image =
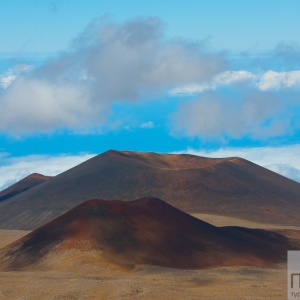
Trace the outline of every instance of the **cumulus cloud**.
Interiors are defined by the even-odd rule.
[[[10,157],[6,154],[0,154],[0,191],[27,176],[33,173],[40,173],[44,175],[53,176],[57,175],[87,160],[93,157],[93,154],[71,155],[50,156],[40,155],[34,155],[23,157]]]
[[[33,78],[19,77],[14,83],[1,97],[0,128],[4,131],[22,132],[49,131],[56,128],[63,127],[75,127],[85,125],[96,117],[96,112],[91,105],[87,96],[87,92],[85,87],[79,84],[76,86],[71,83],[54,83],[46,80]]]
[[[208,139],[214,138],[221,139],[247,137],[257,140],[293,135],[300,127],[299,121],[300,109],[299,97],[300,79],[300,71],[277,72],[273,71],[267,71],[260,74],[256,74],[245,71],[226,71],[215,76],[205,85],[198,85],[189,86],[172,90],[173,95],[182,93],[186,95],[190,93],[194,94],[194,98],[181,101],[175,113],[171,115],[173,133],[179,133],[190,136],[197,136]]]
[[[175,133],[181,133],[188,136],[197,136],[208,139],[239,138],[244,136],[259,140],[267,138],[291,134],[296,130],[297,112],[291,112],[289,106],[286,106],[286,100],[283,101],[276,93],[268,92],[244,91],[234,90],[236,91],[227,93],[208,92],[201,94],[198,98],[187,101],[182,101],[178,107],[177,111],[171,115],[172,129]],[[288,100],[292,106],[292,95],[290,99]]]
[[[23,74],[17,78],[3,79],[2,85],[7,88],[0,94],[0,131],[16,133],[31,132],[43,132],[63,127],[72,128],[100,125],[106,120],[111,104],[117,101],[135,101],[151,97],[177,86],[195,82],[200,83],[207,80],[224,69],[225,65],[222,54],[212,54],[207,51],[203,43],[194,43],[182,40],[166,40],[163,35],[164,26],[158,18],[138,18],[122,24],[117,24],[105,19],[101,19],[94,22],[73,42],[70,50],[59,54],[40,67],[27,75]]]
[[[285,146],[277,147],[264,147],[242,148],[222,148],[215,150],[200,150],[188,149],[179,153],[191,154],[201,156],[218,158],[219,157],[240,157],[251,161],[255,163],[271,170],[284,176],[294,180],[300,182],[300,160],[299,162],[300,144]]]

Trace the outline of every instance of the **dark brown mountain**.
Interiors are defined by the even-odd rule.
[[[41,174],[36,173],[32,173],[34,174],[29,175],[11,186],[5,189],[0,192],[0,202],[10,198],[23,192],[32,188],[37,185],[46,181],[52,178],[52,176],[45,176]]]
[[[99,265],[130,268],[142,264],[189,269],[198,269],[225,266],[235,266],[239,265],[252,266],[269,266],[281,261],[285,258],[286,250],[290,247],[288,239],[278,234],[272,232],[235,227],[216,227],[195,218],[156,198],[145,198],[133,201],[120,201],[90,200],[78,206],[47,224],[29,234],[0,251],[0,265],[5,269],[21,269],[29,266],[55,268],[61,264],[66,265],[69,259],[76,265],[81,264],[87,256],[93,253],[93,264],[99,263]]]
[[[188,213],[208,213],[224,215],[259,221],[284,224],[299,224],[300,206],[300,184],[243,159],[235,158],[212,159],[190,155],[143,153],[124,151],[108,151],[89,160],[65,172],[42,184],[0,203],[0,228],[27,229],[34,229],[46,223],[88,199],[113,199],[132,200],[149,196],[159,198]]]

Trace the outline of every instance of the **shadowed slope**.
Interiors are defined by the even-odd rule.
[[[197,269],[224,266],[249,265],[267,266],[277,262],[284,258],[288,244],[288,240],[282,236],[271,232],[231,227],[218,228],[193,217],[156,198],[143,198],[132,202],[116,201],[94,200],[87,201],[0,251],[0,261],[2,266],[7,269],[17,269],[36,264],[38,266],[47,265],[53,269],[57,261],[61,261],[60,255],[70,253],[64,256],[64,263],[72,258],[72,250],[77,249],[81,253],[73,264],[80,264],[86,254],[92,251],[98,252],[93,263],[99,262],[100,256],[100,264],[125,267],[132,267],[138,264],[146,264],[189,269]]]
[[[52,176],[45,176],[41,174],[35,173],[32,174],[26,177],[0,192],[0,202],[10,198],[21,193],[34,187],[52,178]]]
[[[282,224],[299,224],[300,206],[300,184],[245,160],[237,158],[212,159],[189,155],[142,153],[126,151],[108,151],[89,160],[59,175],[42,185],[35,187],[0,204],[0,228],[25,229],[33,229],[46,223],[77,205],[89,199],[114,199],[133,200],[138,198],[151,196],[163,199],[167,202],[188,213],[205,213],[218,214],[258,221]]]

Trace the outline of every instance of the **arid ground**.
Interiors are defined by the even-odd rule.
[[[66,299],[155,299],[198,299],[213,300],[224,299],[229,300],[252,299],[286,299],[286,264],[281,264],[273,268],[237,267],[218,268],[207,270],[181,270],[150,266],[138,266],[134,271],[114,270],[94,266],[92,262],[81,267],[71,266],[65,267],[60,270],[51,271],[42,269],[33,271],[13,271],[0,273],[0,299],[14,300],[53,299],[59,300]],[[235,225],[273,229],[294,238],[300,238],[300,228],[295,227],[286,229],[285,226],[272,226],[272,224],[257,224],[239,219],[200,214],[201,219],[216,225]],[[0,248],[28,233],[19,231],[0,230]]]

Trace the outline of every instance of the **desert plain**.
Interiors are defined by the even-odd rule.
[[[223,299],[229,300],[252,299],[258,300],[263,299],[286,299],[287,281],[286,263],[281,263],[274,266],[265,268],[255,267],[226,267],[201,270],[184,270],[153,266],[140,265],[131,270],[98,266],[93,263],[93,256],[82,265],[76,265],[76,253],[70,253],[74,258],[74,265],[69,259],[67,266],[63,260],[55,261],[56,257],[52,258],[56,266],[55,270],[43,267],[33,270],[12,271],[0,272],[0,299],[15,300],[29,300],[52,299],[58,300],[101,299],[194,299],[216,300]],[[236,218],[206,214],[196,214],[195,216],[216,226],[242,226],[252,228],[262,228],[275,231],[294,239],[300,239],[300,227],[260,223]],[[0,244],[1,248],[20,238],[30,231],[16,230],[0,230]]]

